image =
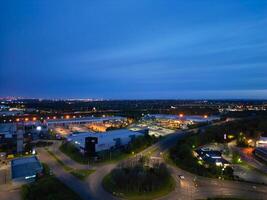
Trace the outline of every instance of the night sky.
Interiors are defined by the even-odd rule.
[[[227,98],[267,98],[267,0],[221,0],[185,1],[177,0],[105,0],[70,1],[42,0],[3,0],[0,4],[0,96],[16,96],[50,98],[99,98],[122,99],[154,99]]]

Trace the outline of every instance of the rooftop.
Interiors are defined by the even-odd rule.
[[[25,178],[35,176],[37,173],[42,171],[42,166],[36,156],[31,156],[33,157],[26,157],[13,159],[11,162],[11,167],[12,179],[21,178]]]
[[[87,117],[77,118],[61,119],[50,119],[45,121],[50,124],[57,123],[62,123],[73,122],[77,121],[78,122],[82,121],[95,122],[99,121],[99,122],[107,120],[121,120],[126,118],[118,116],[115,116],[111,117]]]

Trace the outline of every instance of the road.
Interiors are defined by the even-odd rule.
[[[165,200],[189,199],[204,199],[210,197],[220,196],[229,197],[237,197],[255,199],[267,199],[267,186],[242,182],[222,180],[214,179],[198,176],[173,166],[168,165],[172,175],[176,182],[176,189],[171,193],[165,197],[159,199]],[[186,132],[180,131],[175,134],[156,144],[150,147],[140,154],[148,154],[152,157],[162,157],[163,153],[167,150],[172,146],[176,144],[177,140],[183,138],[186,134]],[[182,181],[177,175],[184,175],[186,178]]]
[[[213,179],[202,177],[200,177],[175,167],[168,165],[172,175],[176,182],[176,189],[165,197],[159,199],[163,200],[168,199],[172,200],[183,199],[197,199],[218,196],[222,195],[228,197],[244,197],[254,199],[266,199],[267,195],[267,187],[262,185],[257,185],[246,183]],[[81,196],[84,200],[93,199],[97,200],[108,199],[116,199],[116,198],[104,190],[101,183],[104,176],[108,174],[112,169],[116,167],[116,164],[109,164],[96,167],[96,172],[95,172],[88,177],[86,181],[82,182],[64,170],[44,149],[39,152],[40,156],[40,159],[51,167],[57,177]],[[176,144],[176,141],[184,137],[189,133],[186,131],[179,131],[166,137],[138,154],[141,155],[147,154],[154,157],[161,157],[163,152],[167,150],[172,146]],[[64,162],[67,163],[71,167],[76,168],[80,168],[81,166],[73,161],[67,161],[71,158],[65,157],[59,153],[60,157],[64,158]],[[180,180],[176,175],[181,174],[185,175],[185,180]],[[195,131],[199,130],[197,128],[189,131]],[[219,121],[216,125],[224,123]],[[87,165],[82,165],[83,169]]]
[[[3,200],[20,200],[21,198],[20,190],[20,186],[15,186],[10,183],[2,185],[0,185],[0,199]]]
[[[78,194],[79,194],[80,197],[85,200],[93,199],[89,187],[85,182],[81,181],[69,173],[65,171],[61,165],[43,148],[38,148],[38,156],[41,161],[47,164],[53,172],[56,177],[62,182]]]

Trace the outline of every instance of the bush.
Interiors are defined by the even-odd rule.
[[[204,138],[199,135],[192,135],[194,136],[189,136],[183,139],[178,141],[178,143],[174,147],[170,149],[169,153],[170,157],[174,163],[178,166],[183,169],[202,176],[213,177],[218,177],[223,176],[223,177],[228,179],[232,179],[233,177],[230,170],[227,169],[227,170],[224,175],[222,172],[222,167],[219,167],[215,165],[209,164],[208,167],[198,162],[198,160],[193,154],[194,147],[196,147],[204,143],[205,142],[202,142],[207,140],[207,138]]]
[[[75,193],[62,183],[54,177],[50,176],[48,176],[40,179],[33,183],[25,185],[22,186],[22,192],[21,190],[23,200],[80,200],[80,199]]]
[[[157,199],[162,196],[165,196],[175,188],[175,182],[170,175],[165,165],[158,163],[152,163],[147,158],[142,157],[139,159],[133,159],[129,160],[115,169],[109,174],[105,177],[103,181],[103,185],[105,189],[113,194],[113,195],[128,199],[148,200]]]
[[[155,191],[159,189],[171,179],[170,174],[167,169],[166,165],[162,163],[161,164],[157,163],[151,165],[147,164],[147,160],[143,158],[138,159],[140,160],[130,160],[122,164],[111,172],[110,177],[113,183],[115,188],[121,192],[135,192],[140,193],[147,192],[151,192]]]

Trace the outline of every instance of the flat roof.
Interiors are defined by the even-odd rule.
[[[114,130],[102,133],[96,133],[88,132],[82,133],[72,134],[67,137],[67,140],[70,142],[74,142],[77,146],[77,143],[80,147],[84,147],[85,145],[85,138],[90,137],[97,137],[98,139],[98,143],[101,144],[112,142],[113,142],[115,138],[126,138],[131,136],[132,135],[139,136],[144,134],[142,132],[127,130],[129,129],[120,129],[118,130]]]
[[[254,150],[259,151],[265,154],[266,156],[267,154],[267,148],[263,147],[258,147]]]
[[[13,159],[11,162],[11,167],[12,179],[30,177],[36,175],[36,173],[41,172],[42,170],[42,166],[36,156],[31,156],[33,157],[26,157]]]
[[[100,138],[105,137],[116,137],[132,134],[136,134],[141,132],[136,131],[132,131],[128,129],[119,129],[117,130],[113,130],[101,133],[87,132],[77,133],[73,133],[67,137],[72,139],[76,137],[87,137],[91,136]]]
[[[49,124],[59,123],[63,123],[80,122],[97,122],[109,120],[120,120],[125,119],[125,117],[115,116],[111,117],[87,117],[77,118],[61,119],[50,119],[45,121]]]
[[[197,115],[185,115],[181,117],[178,115],[162,114],[153,114],[148,116],[154,117],[158,119],[162,119],[179,120],[193,121],[198,122],[204,122],[216,120],[220,119],[220,117],[218,116],[209,116],[206,118],[203,117],[205,116]]]

